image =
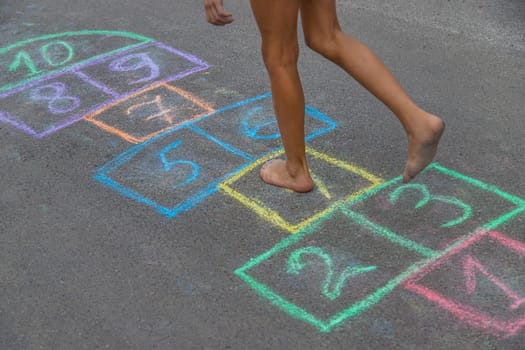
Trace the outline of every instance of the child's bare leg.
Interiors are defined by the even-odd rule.
[[[267,183],[300,192],[308,192],[314,187],[308,168],[305,151],[304,130],[304,113],[305,105],[304,96],[297,67],[297,62],[299,51],[297,37],[297,25],[299,6],[299,0],[251,0],[251,6],[261,34],[263,59],[269,74],[273,99],[274,108],[287,160],[278,159],[267,162],[261,169],[261,178]]]
[[[407,134],[408,142],[408,159],[403,174],[403,181],[408,182],[427,166],[431,163],[436,153],[439,140],[444,130],[444,123],[440,118],[424,111],[415,104],[385,66],[370,49],[341,30],[336,13],[335,0],[301,0],[301,14],[306,43],[311,48],[341,67],[367,89],[384,103],[399,119]]]

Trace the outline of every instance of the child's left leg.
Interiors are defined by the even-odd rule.
[[[252,9],[262,37],[262,54],[270,79],[274,108],[287,160],[277,159],[267,162],[261,169],[260,176],[266,183],[290,189],[297,192],[307,192],[313,189],[314,185],[308,169],[305,152],[304,115],[305,104],[303,91],[297,67],[299,48],[297,36],[297,26],[300,0],[251,0]]]

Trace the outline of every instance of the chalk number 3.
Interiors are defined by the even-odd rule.
[[[454,226],[460,224],[468,219],[472,216],[472,208],[467,204],[454,197],[445,196],[437,195],[432,195],[429,191],[426,185],[420,184],[407,184],[399,187],[390,194],[390,201],[395,204],[399,198],[402,193],[408,190],[415,190],[421,193],[423,198],[416,203],[415,208],[417,209],[422,207],[426,205],[431,201],[436,201],[446,203],[457,207],[462,209],[463,213],[460,217],[445,223],[440,226],[446,228]]]

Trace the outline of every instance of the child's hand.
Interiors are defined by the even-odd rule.
[[[222,0],[205,0],[204,5],[206,13],[207,21],[212,24],[222,26],[233,22],[233,18],[232,14],[225,11],[222,4]]]

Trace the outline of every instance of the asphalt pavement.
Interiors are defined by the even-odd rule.
[[[406,156],[406,137],[398,121],[388,109],[339,68],[308,49],[301,35],[299,67],[306,98],[306,138],[309,163],[316,187],[310,194],[299,194],[263,184],[257,172],[267,159],[284,156],[273,112],[269,83],[259,51],[260,39],[248,1],[224,0],[235,19],[231,25],[217,28],[206,23],[201,0],[122,1],[4,0],[0,2],[0,281],[0,350],[163,349],[433,349],[519,350],[525,347],[525,114],[525,2],[518,0],[337,1],[342,28],[369,46],[380,57],[417,103],[445,120],[447,127],[434,163],[407,186],[400,179]]]

